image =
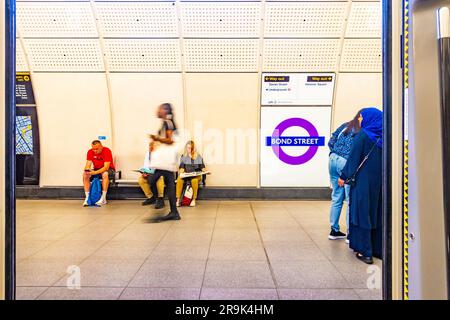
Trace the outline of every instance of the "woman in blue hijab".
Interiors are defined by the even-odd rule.
[[[344,185],[345,182],[351,184],[350,195],[350,213],[349,246],[356,252],[356,257],[360,260],[368,264],[373,264],[373,256],[381,259],[382,253],[382,144],[382,123],[383,115],[381,111],[375,108],[365,108],[361,110],[359,119],[361,126],[361,131],[355,136],[350,154],[339,180],[339,185]]]

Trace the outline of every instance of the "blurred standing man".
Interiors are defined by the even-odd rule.
[[[102,205],[106,204],[106,197],[110,179],[114,179],[115,169],[112,153],[110,149],[102,146],[102,143],[98,140],[94,140],[92,143],[92,148],[87,152],[87,156],[86,163],[84,168],[83,177],[83,181],[86,198],[82,206],[88,206],[88,202],[90,187],[90,181],[95,177],[99,177],[102,181],[102,195],[99,201],[96,202],[96,205]]]

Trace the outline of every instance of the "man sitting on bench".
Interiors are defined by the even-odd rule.
[[[96,203],[96,205],[102,205],[106,204],[106,196],[109,185],[109,181],[114,178],[115,170],[112,153],[110,149],[102,146],[102,143],[98,140],[94,140],[92,143],[92,147],[87,153],[87,160],[84,168],[83,177],[83,181],[86,198],[82,206],[88,206],[88,202],[90,187],[90,181],[95,177],[99,177],[102,181],[102,195],[100,199]]]

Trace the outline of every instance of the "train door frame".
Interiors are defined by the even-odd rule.
[[[5,138],[5,147],[5,222],[5,299],[10,300],[15,299],[16,287],[16,271],[15,266],[16,244],[15,240],[16,230],[15,179],[15,148],[14,139]],[[16,31],[15,24],[16,0],[5,0],[5,34],[5,115],[5,134],[7,138],[15,135],[15,35]],[[383,299],[392,299],[392,241],[392,225],[391,221],[392,211],[392,167],[390,159],[392,159],[392,147],[390,143],[385,143],[383,150],[383,218],[384,222],[383,235],[384,244],[383,249],[383,264],[382,285]],[[383,89],[384,133],[386,142],[391,141],[392,133],[392,112],[393,104],[391,99],[392,93],[392,68],[393,54],[392,45],[395,40],[392,36],[392,19],[393,3],[402,0],[388,1],[382,0],[383,12]]]

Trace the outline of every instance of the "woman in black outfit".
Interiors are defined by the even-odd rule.
[[[383,116],[381,111],[375,108],[365,108],[361,110],[359,120],[361,124],[361,131],[355,136],[350,154],[346,164],[338,181],[339,186],[343,186],[347,179],[356,176],[356,182],[351,186],[350,197],[350,230],[349,234],[350,248],[357,252],[356,257],[360,260],[368,264],[373,264],[373,256],[381,259],[382,253],[382,143],[382,122]],[[363,164],[363,159],[368,156],[367,160]],[[358,167],[362,164],[358,172]]]
[[[153,195],[158,195],[156,183],[161,176],[163,175],[170,204],[170,210],[169,214],[159,219],[160,221],[173,220],[181,220],[180,216],[176,206],[175,179],[174,177],[175,173],[171,171],[156,169],[154,174],[151,177],[149,182]],[[166,144],[174,144],[173,135],[177,129],[174,119],[172,105],[169,103],[165,103],[159,106],[157,113],[158,118],[163,120],[162,126],[158,132],[158,135],[150,135],[151,139],[154,141]],[[157,198],[155,208],[159,209],[164,206],[164,202],[163,198]]]

